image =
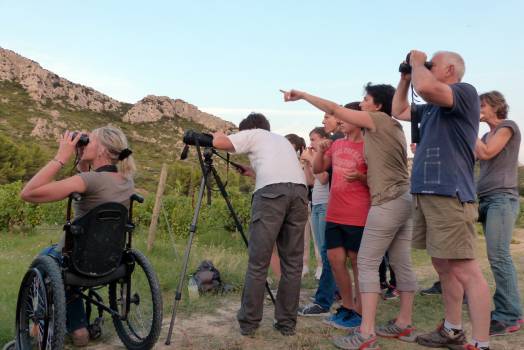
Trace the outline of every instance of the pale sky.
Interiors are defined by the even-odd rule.
[[[274,131],[284,134],[293,132],[305,137],[312,128],[321,125],[322,113],[304,103],[284,103],[279,89],[298,88],[340,103],[361,100],[366,82],[386,83],[396,86],[399,78],[398,65],[410,49],[422,50],[430,56],[437,50],[457,51],[466,61],[465,81],[475,86],[479,93],[496,89],[504,94],[510,106],[510,118],[524,127],[524,105],[520,85],[524,80],[524,47],[522,17],[524,2],[520,1],[332,1],[328,2],[308,1],[104,1],[97,0],[82,2],[60,1],[0,1],[0,46],[17,52],[40,63],[44,67],[74,82],[90,86],[118,100],[134,103],[149,94],[160,95],[183,99],[206,111],[236,123],[252,111],[262,112],[268,117]],[[487,132],[487,127],[482,124],[481,133]],[[409,124],[404,128],[409,135]],[[524,162],[524,151],[519,158]]]

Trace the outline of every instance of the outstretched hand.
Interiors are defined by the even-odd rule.
[[[304,92],[297,90],[292,90],[294,89],[287,91],[283,90],[279,90],[283,93],[285,102],[296,101],[302,99],[304,95]]]

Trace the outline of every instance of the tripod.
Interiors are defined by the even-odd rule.
[[[213,165],[213,161],[212,156],[215,154],[229,163],[229,160],[220,155],[216,150],[211,147],[204,147],[203,156],[199,145],[197,141],[196,145],[199,161],[201,167],[202,173],[197,201],[189,231],[189,236],[184,255],[183,267],[181,272],[177,289],[175,295],[171,321],[165,345],[170,345],[177,309],[182,296],[182,290],[184,286],[184,282],[187,269],[190,252],[194,236],[196,231],[198,219],[206,186],[209,188],[209,177],[212,175],[217,184],[219,190],[227,205],[229,211],[235,223],[236,228],[241,235],[247,248],[248,242],[241,223],[232,205],[224,185]],[[270,289],[269,285],[266,280],[266,288],[274,305],[275,299]],[[187,156],[187,149],[185,149],[182,157]]]

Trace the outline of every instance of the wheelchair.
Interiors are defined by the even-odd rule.
[[[151,349],[157,341],[160,334],[162,321],[162,300],[159,282],[151,264],[141,252],[132,248],[132,235],[134,228],[132,214],[134,201],[142,203],[144,199],[137,194],[131,195],[129,212],[121,203],[105,203],[93,209],[83,216],[71,222],[71,206],[73,200],[81,200],[81,196],[75,192],[68,198],[67,213],[67,220],[64,226],[65,243],[60,256],[40,255],[31,264],[23,279],[19,290],[16,313],[15,341],[16,349],[63,349],[66,332],[66,293],[84,300],[90,339],[100,337],[102,317],[104,312],[110,313],[117,334],[127,349]],[[108,305],[105,304],[99,290],[108,285]],[[90,314],[96,310],[97,314],[92,323]]]

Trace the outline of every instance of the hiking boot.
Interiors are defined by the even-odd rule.
[[[294,327],[285,326],[283,325],[279,325],[278,323],[274,322],[273,324],[273,328],[278,331],[284,336],[291,336],[295,335],[296,332]]]
[[[430,287],[426,289],[424,289],[420,291],[420,295],[424,296],[431,295],[438,295],[442,294],[441,284],[440,281],[437,281]]]
[[[497,320],[491,320],[490,327],[490,336],[500,336],[507,335],[511,333],[516,332],[521,328],[520,324],[516,324],[511,326],[509,326],[504,323]]]
[[[342,316],[335,319],[331,322],[331,326],[332,326],[338,329],[348,330],[360,326],[362,321],[361,315],[360,315],[353,310],[349,310],[345,308],[343,308],[347,310]]]
[[[330,312],[329,313],[329,309],[326,309],[315,303],[312,303],[302,307],[299,307],[298,311],[298,315],[301,316],[329,316]]]
[[[461,345],[462,346],[466,345],[466,339],[465,334],[463,330],[453,330],[449,331],[444,328],[444,324],[443,321],[435,331],[417,336],[416,341],[419,345],[430,347],[448,347],[448,349],[462,349]],[[456,346],[458,347],[451,347]]]
[[[399,297],[399,293],[396,289],[395,287],[390,285],[383,293],[382,296],[384,300],[391,300],[396,299]]]
[[[389,338],[396,338],[403,341],[410,342],[415,342],[416,336],[414,332],[415,328],[410,325],[404,328],[399,327],[395,322],[396,322],[395,318],[394,320],[390,320],[387,324],[380,326],[376,327],[376,332],[378,336]]]
[[[240,328],[240,331],[241,335],[249,337],[254,337],[255,334],[257,329],[256,327],[254,328]]]
[[[377,338],[375,335],[371,335],[366,339],[359,331],[355,331],[350,333],[349,335],[338,337],[333,338],[333,344],[337,347],[341,349],[352,350],[381,350],[377,343]]]

